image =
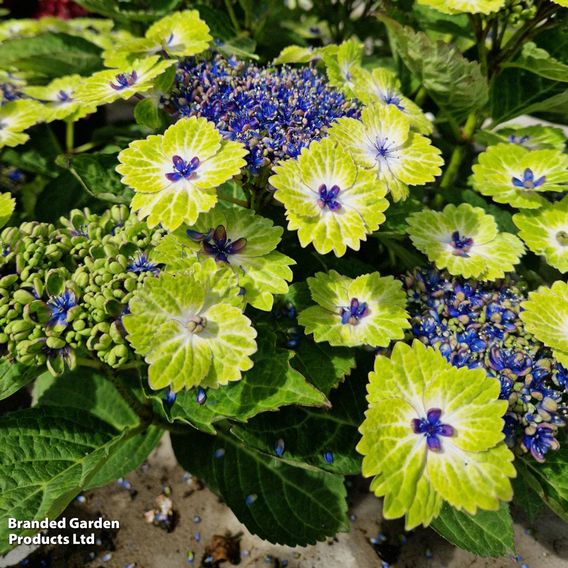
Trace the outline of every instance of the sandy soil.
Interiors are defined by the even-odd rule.
[[[144,466],[129,475],[127,479],[81,496],[66,512],[66,517],[79,516],[93,519],[100,515],[120,521],[120,530],[98,531],[96,545],[43,548],[36,551],[21,563],[22,550],[0,561],[0,568],[7,566],[22,566],[48,568],[161,568],[230,566],[237,563],[243,568],[277,568],[372,568],[394,566],[408,568],[433,567],[510,568],[514,567],[549,568],[568,567],[568,527],[551,514],[544,513],[534,528],[523,524],[522,515],[515,515],[521,521],[515,525],[517,556],[495,559],[483,559],[453,548],[430,530],[418,530],[405,535],[401,523],[381,521],[379,501],[367,493],[365,483],[355,480],[350,489],[351,532],[312,547],[292,548],[272,545],[250,534],[238,521],[229,509],[198,480],[186,473],[175,461],[168,438],[164,438],[158,449]],[[145,513],[156,508],[156,498],[163,500],[168,494],[176,514],[170,532],[147,521]]]

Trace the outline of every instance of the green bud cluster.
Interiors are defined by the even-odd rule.
[[[127,342],[120,318],[128,311],[128,303],[133,293],[144,280],[158,273],[158,267],[148,260],[147,255],[164,234],[159,230],[151,230],[124,206],[115,206],[100,215],[93,214],[88,210],[73,210],[67,218],[61,218],[61,227],[43,223],[24,223],[19,227],[6,228],[0,236],[0,354],[27,365],[46,366],[54,374],[61,374],[66,367],[73,368],[79,357],[96,357],[113,368],[121,366],[136,358]]]
[[[511,0],[507,6],[509,18],[508,21],[510,25],[519,25],[535,17],[537,10],[537,3],[533,0]]]

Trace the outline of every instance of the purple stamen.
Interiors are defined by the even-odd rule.
[[[474,243],[473,239],[465,236],[461,237],[459,231],[454,231],[451,236],[452,240],[451,244],[453,248],[453,254],[457,256],[469,257],[469,252]]]
[[[63,90],[60,90],[57,95],[57,97],[58,101],[63,103],[67,102],[71,102],[72,98],[68,93]]]
[[[319,197],[318,202],[319,206],[323,209],[327,207],[330,211],[338,211],[341,207],[341,203],[337,199],[340,190],[339,186],[333,185],[328,191],[326,184],[322,184],[319,188]]]
[[[110,82],[111,88],[118,91],[130,87],[136,83],[137,79],[137,73],[134,69],[131,74],[125,73],[120,73],[115,76],[116,83]]]
[[[357,298],[353,298],[350,303],[350,307],[341,307],[339,315],[341,316],[341,320],[342,324],[358,325],[360,319],[368,315],[369,311],[366,303],[361,301],[361,304]]]
[[[544,184],[546,180],[546,176],[542,176],[535,180],[534,176],[534,172],[530,168],[526,168],[523,174],[522,179],[516,177],[512,177],[512,182],[514,186],[524,189],[528,189],[530,190],[535,189]]]
[[[173,155],[172,159],[174,170],[173,172],[165,174],[167,179],[170,181],[175,182],[183,178],[187,180],[194,176],[194,172],[199,168],[200,162],[199,157],[194,157],[190,160],[186,162],[184,159],[177,155]]]
[[[188,229],[186,233],[193,241],[202,243],[203,251],[208,255],[215,257],[216,261],[221,262],[229,262],[229,256],[240,253],[245,247],[247,243],[247,238],[240,238],[234,241],[228,238],[224,225],[220,225],[215,229],[211,229],[206,233],[200,233],[196,231]]]
[[[403,105],[400,103],[402,102],[402,98],[395,93],[393,92],[388,92],[383,96],[383,100],[385,104],[392,104],[396,106],[399,110],[404,111],[405,109]]]
[[[442,448],[440,436],[449,437],[454,436],[455,432],[454,428],[448,424],[442,424],[441,419],[442,410],[438,408],[433,408],[428,410],[426,418],[414,419],[411,422],[412,431],[416,434],[423,434],[426,438],[427,446],[429,450],[436,452],[440,452]]]

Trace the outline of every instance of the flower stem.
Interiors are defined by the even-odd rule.
[[[239,23],[234,11],[231,0],[225,0],[225,5],[230,18],[236,32],[238,33],[241,31]]]
[[[249,207],[248,203],[244,200],[243,200],[229,196],[220,194],[218,194],[219,199],[238,205],[247,208]]]
[[[457,176],[460,167],[466,153],[467,146],[470,142],[476,128],[478,118],[476,113],[472,112],[468,117],[462,130],[460,140],[452,152],[449,163],[442,176],[439,186],[440,190],[445,190],[449,188]],[[435,196],[434,204],[439,207],[442,205],[443,199],[441,191]]]
[[[66,138],[65,136],[66,143],[66,152],[72,152],[74,145],[74,122],[70,120],[66,120]]]

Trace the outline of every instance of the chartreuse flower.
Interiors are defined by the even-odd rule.
[[[543,149],[553,149],[564,151],[566,144],[566,137],[560,128],[537,124],[529,126],[517,126],[513,125],[500,128],[496,131],[482,130],[476,135],[476,141],[487,146],[499,143],[511,143],[519,145],[530,150]]]
[[[81,83],[75,93],[75,100],[81,104],[96,106],[113,102],[119,99],[125,100],[137,93],[147,91],[152,88],[154,79],[160,75],[173,64],[174,60],[161,61],[159,56],[153,56],[137,60],[118,69],[108,69],[96,73]]]
[[[291,45],[284,48],[277,57],[273,61],[273,65],[300,63],[307,63],[321,58],[325,52],[326,48],[321,48],[307,47],[296,45]]]
[[[503,8],[505,4],[505,0],[418,0],[418,3],[424,5],[431,7],[448,14],[467,13],[478,13],[487,14],[498,11]]]
[[[175,392],[196,386],[216,387],[241,378],[241,373],[251,368],[253,363],[250,357],[256,350],[256,332],[250,321],[242,312],[242,299],[236,275],[228,268],[218,266],[212,258],[202,263],[196,263],[186,271],[173,274],[162,271],[159,277],[146,279],[142,287],[137,290],[129,304],[131,313],[122,318],[130,343],[149,365],[149,384],[154,389],[169,387]]]
[[[0,41],[4,41],[8,39],[12,39],[20,37],[28,37],[36,35],[40,30],[42,19],[11,19],[0,22]]]
[[[13,147],[24,143],[29,139],[29,135],[23,131],[42,120],[40,103],[35,101],[22,99],[10,102],[0,107],[0,148],[6,146]]]
[[[495,202],[507,204],[517,208],[535,209],[548,204],[540,192],[553,191],[568,191],[568,156],[557,150],[548,149],[531,151],[516,144],[498,144],[489,148],[479,156],[479,163],[473,166],[473,174],[472,179],[473,187],[480,193],[491,197]]]
[[[526,330],[547,346],[553,349],[553,355],[564,367],[568,368],[568,283],[561,281],[555,281],[550,288],[542,287],[530,293],[527,301],[522,304],[524,311],[519,315],[525,324]]]
[[[442,212],[426,210],[412,214],[408,220],[408,232],[414,245],[441,269],[447,268],[450,274],[463,276],[467,278],[473,277],[483,280],[494,280],[502,277],[519,262],[524,250],[521,240],[511,233],[499,233],[494,217],[485,213],[483,209],[464,203],[456,207],[451,204],[446,206]]]
[[[384,496],[384,516],[388,519],[406,516],[406,530],[421,524],[427,525],[439,514],[444,500],[453,507],[474,514],[479,509],[497,510],[501,500],[508,501],[513,497],[510,478],[515,476],[512,453],[503,442],[503,416],[507,409],[507,402],[499,399],[499,380],[487,377],[483,369],[454,368],[440,353],[416,340],[410,346],[400,342],[395,345],[390,358],[378,356],[375,361],[374,371],[369,374],[368,397],[369,408],[360,429],[362,438],[356,449],[364,456],[362,470],[365,477],[374,477],[370,487],[377,496]]]
[[[22,89],[25,94],[43,103],[43,109],[47,111],[45,118],[46,123],[53,120],[66,120],[75,121],[95,111],[96,105],[86,105],[75,100],[75,93],[79,84],[85,79],[78,75],[71,75],[55,79],[46,86],[29,86]]]
[[[136,192],[131,204],[132,209],[138,211],[141,218],[148,217],[148,226],[153,227],[161,223],[163,227],[171,231],[176,229],[184,222],[191,226],[195,223],[199,214],[210,210],[217,202],[216,188],[239,172],[245,164],[243,157],[247,152],[243,145],[238,142],[224,140],[213,124],[202,118],[191,117],[180,120],[165,131],[163,135],[152,135],[145,139],[132,142],[118,157],[120,163],[116,169],[122,176],[123,183],[133,188]]]
[[[530,250],[539,255],[544,255],[548,263],[564,273],[568,271],[568,196],[558,202],[554,203],[537,210],[523,211],[514,215],[513,220],[515,224],[520,230],[519,235],[527,245]]]
[[[104,58],[106,66],[120,66],[134,59],[150,55],[161,53],[171,57],[185,57],[198,54],[206,50],[212,38],[207,25],[200,17],[196,10],[188,10],[180,12],[176,12],[169,15],[156,22],[147,30],[144,38],[136,38],[114,48],[110,47],[104,54]]]
[[[385,182],[394,200],[398,201],[408,196],[408,185],[421,185],[434,181],[435,177],[440,174],[443,161],[437,148],[433,146],[428,138],[411,131],[409,119],[394,105],[374,104],[363,109],[360,121],[353,118],[339,118],[329,131],[329,135],[351,152],[357,164],[365,168],[376,170],[379,179]]]
[[[15,199],[8,193],[2,193],[0,196],[0,228],[4,226],[8,221],[13,213],[15,208]]]
[[[285,294],[293,275],[290,266],[296,262],[287,256],[275,250],[282,237],[283,229],[273,225],[272,221],[259,215],[248,209],[232,207],[219,203],[211,211],[201,214],[196,223],[189,228],[181,227],[164,238],[158,246],[153,256],[154,261],[165,264],[169,271],[183,270],[195,263],[212,258],[219,264],[231,268],[237,277],[239,286],[244,289],[244,301],[261,310],[271,310],[273,303],[273,294]]]
[[[352,94],[353,80],[353,72],[361,67],[363,52],[363,46],[357,39],[351,39],[341,43],[336,49],[325,49],[323,52],[323,59],[326,67],[329,83],[348,94]]]
[[[359,250],[361,241],[366,239],[366,235],[376,231],[385,218],[383,212],[389,205],[385,198],[386,186],[371,172],[358,168],[350,154],[330,138],[309,144],[309,148],[303,148],[299,158],[284,161],[274,168],[275,175],[270,178],[270,184],[277,189],[274,197],[285,205],[289,230],[297,230],[300,243],[304,247],[311,243],[321,255],[332,251],[338,256],[343,256],[348,248]]]
[[[314,335],[315,342],[327,341],[334,346],[354,346],[369,345],[375,347],[387,347],[392,339],[403,339],[405,329],[409,327],[408,315],[405,309],[405,295],[399,282],[391,276],[381,277],[378,272],[362,275],[354,279],[342,275],[332,270],[328,273],[319,273],[307,280],[312,298],[317,305],[309,307],[301,312],[298,317],[299,324],[305,327],[305,333]]]
[[[422,134],[430,134],[433,129],[432,123],[424,114],[418,105],[402,94],[400,81],[393,72],[385,68],[377,68],[370,71],[361,68],[354,71],[354,81],[353,92],[357,98],[366,104],[378,103],[384,105],[392,105],[399,109],[409,120],[412,127]]]

